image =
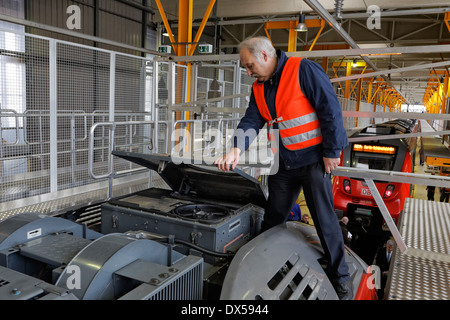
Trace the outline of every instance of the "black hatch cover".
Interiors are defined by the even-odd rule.
[[[209,165],[175,164],[169,155],[153,154],[147,154],[119,151],[113,151],[112,154],[119,157],[148,168],[157,172],[173,191],[188,195],[194,195],[199,198],[223,200],[243,204],[251,203],[264,208],[267,198],[267,194],[258,180],[237,168],[231,172],[223,172],[219,170],[214,166]]]

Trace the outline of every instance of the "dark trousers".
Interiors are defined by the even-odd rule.
[[[332,281],[338,282],[342,283],[350,279],[347,265],[345,261],[345,252],[342,234],[337,217],[334,210],[331,179],[329,173],[324,178],[324,166],[322,162],[316,164],[293,170],[285,170],[280,168],[277,174],[270,176],[268,181],[269,193],[269,197],[263,224],[263,231],[267,229],[286,222],[291,209],[296,201],[302,188],[304,193],[307,205],[313,220],[325,254],[325,257],[328,261],[327,272]]]
[[[435,187],[433,186],[427,186],[427,197],[429,201],[434,201],[435,191]]]

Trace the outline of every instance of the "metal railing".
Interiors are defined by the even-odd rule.
[[[112,152],[116,150],[145,153],[158,153],[157,140],[160,132],[158,128],[163,124],[168,128],[166,121],[161,121],[157,124],[153,121],[125,121],[121,122],[102,122],[96,123],[90,128],[89,135],[89,153],[88,168],[90,176],[96,180],[109,179],[109,194],[112,198],[113,180],[119,177],[141,172],[145,169],[130,163],[124,165],[129,167],[126,169],[117,166]],[[102,174],[99,174],[94,170],[98,169],[95,159],[100,157],[100,164],[107,163],[106,168],[101,166]],[[117,131],[125,130],[126,134],[122,135]],[[126,140],[117,138],[125,136]],[[168,136],[168,132],[164,132],[164,136]],[[138,139],[133,140],[133,137],[139,137]],[[105,154],[107,158],[102,158]],[[100,131],[100,135],[96,134]]]
[[[339,167],[331,173],[336,176],[346,177],[359,179],[363,179],[366,183],[392,235],[395,240],[398,247],[403,254],[408,249],[391,215],[376,186],[374,181],[383,181],[403,183],[414,185],[430,185],[449,188],[450,186],[450,177],[438,176],[433,176],[422,174],[417,174],[405,172],[388,171],[369,169],[371,170],[357,168],[345,167]]]
[[[230,147],[229,140],[240,119],[238,118],[227,118],[225,119],[215,119],[193,120],[180,120],[175,122],[173,127],[174,132],[183,133],[177,137],[172,136],[171,146],[171,150],[181,143],[183,144],[183,148],[195,152],[204,152],[210,150],[215,150],[222,148],[226,150]],[[185,137],[189,135],[190,139],[185,139],[181,142],[180,137]]]
[[[26,195],[36,195],[50,192],[50,175],[56,175],[58,184],[56,190],[60,190],[88,184],[94,182],[88,172],[89,128],[99,122],[110,118],[109,113],[99,111],[91,113],[80,111],[62,111],[57,113],[55,122],[57,129],[56,133],[50,130],[50,112],[43,110],[29,110],[23,113],[5,109],[0,111],[1,134],[0,149],[0,169],[1,197],[2,201],[14,200],[17,195],[13,194],[18,190],[26,190]],[[146,143],[152,139],[141,133],[137,127],[128,125],[115,134],[115,140],[121,144],[133,144],[135,148]],[[139,119],[149,118],[151,114],[147,113],[118,112],[114,117],[128,124]],[[95,135],[97,148],[109,148],[109,133],[104,127],[102,131],[96,131]],[[105,153],[98,152],[97,166],[102,166],[101,161],[109,161]],[[53,157],[57,159],[57,168],[52,169],[50,161]],[[56,144],[57,153],[52,153],[50,147],[52,143]]]

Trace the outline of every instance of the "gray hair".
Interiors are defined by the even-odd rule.
[[[245,48],[261,62],[262,60],[262,52],[265,51],[269,57],[273,58],[277,57],[276,51],[271,42],[267,37],[260,36],[262,37],[252,37],[245,40],[239,45],[239,51]]]

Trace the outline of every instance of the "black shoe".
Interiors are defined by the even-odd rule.
[[[346,281],[348,282],[334,284],[334,287],[338,296],[340,300],[353,300],[353,294],[352,285],[351,281]]]

